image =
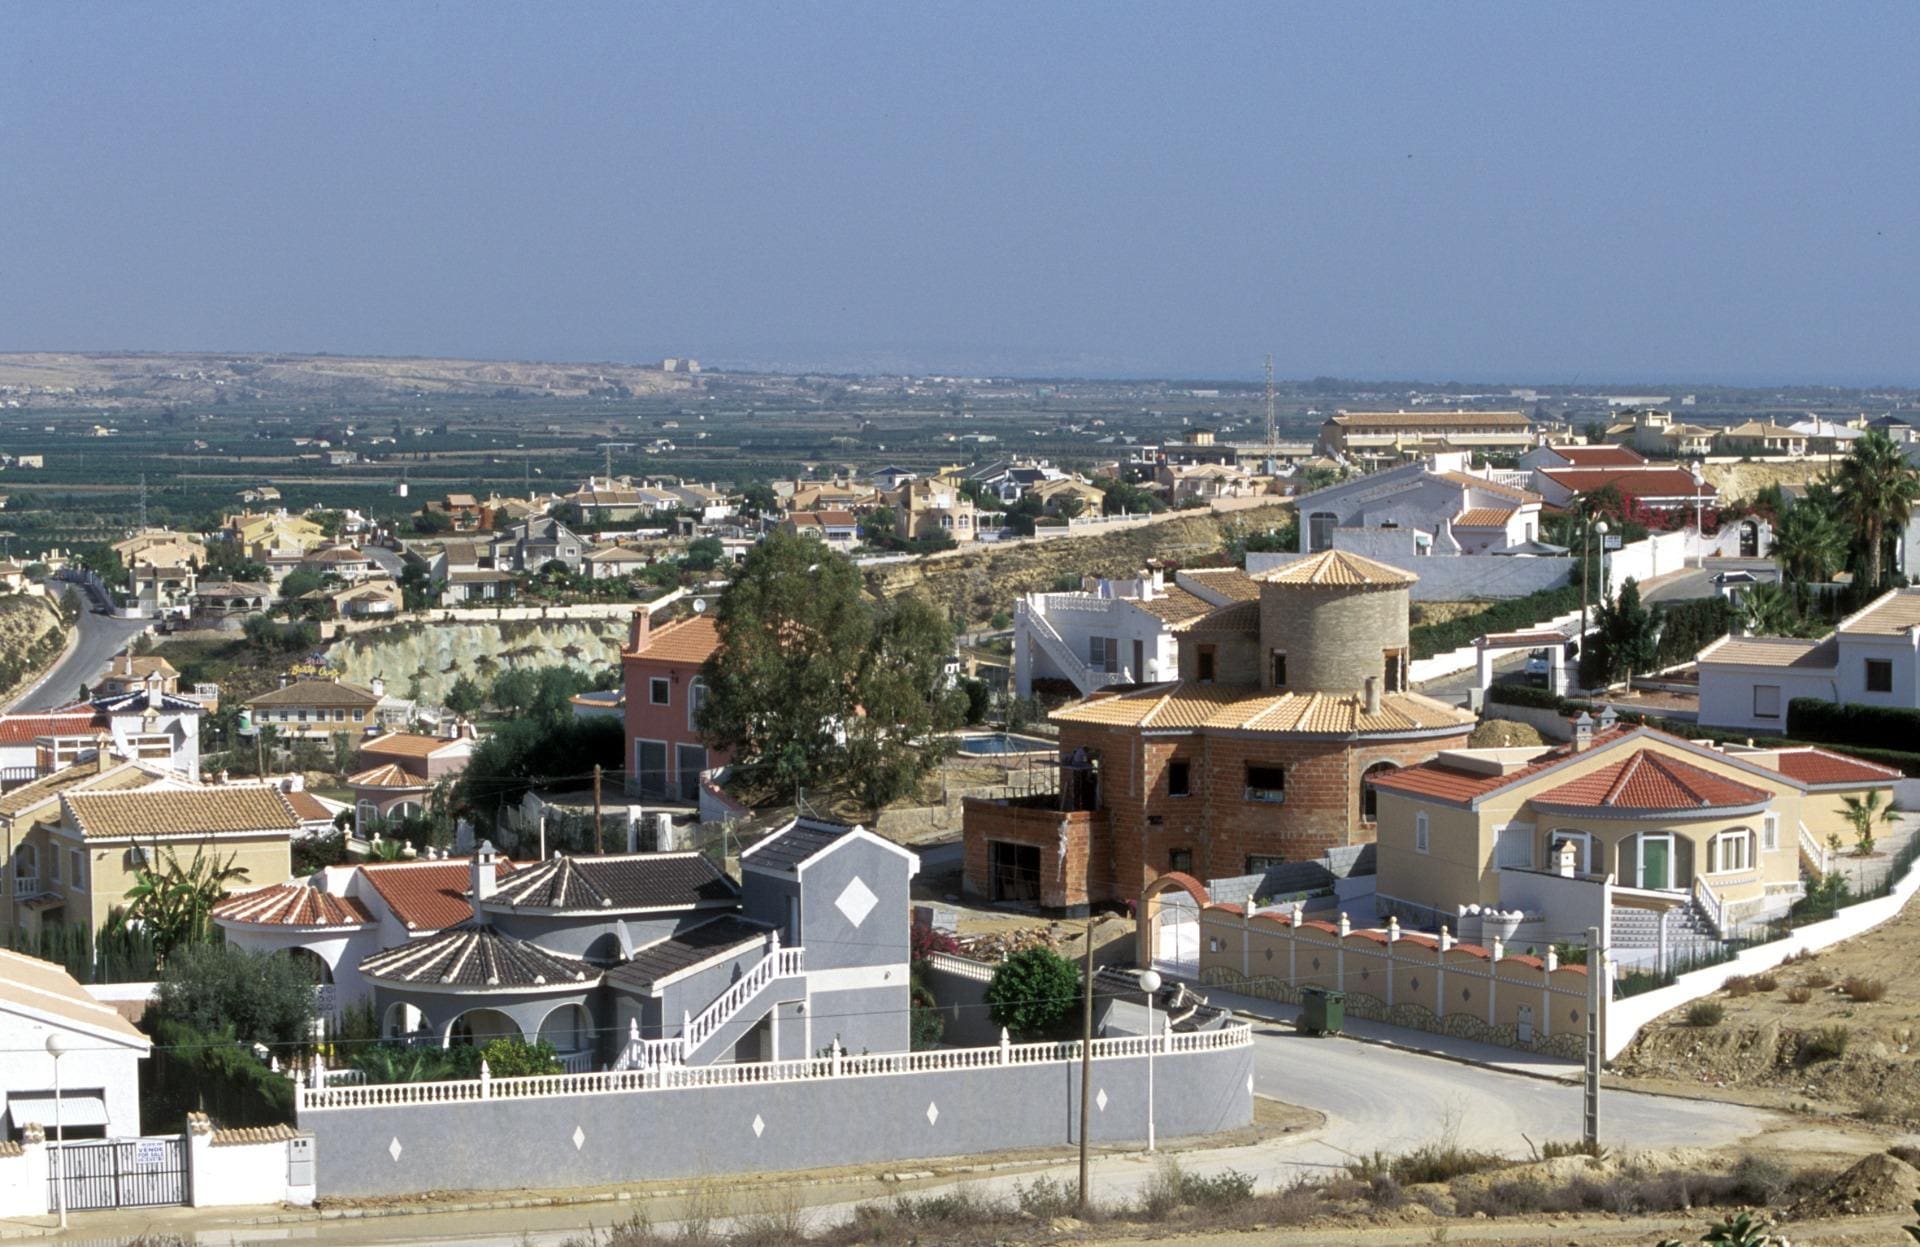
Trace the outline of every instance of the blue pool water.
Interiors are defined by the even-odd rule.
[[[961,737],[958,746],[961,753],[977,756],[1052,752],[1058,747],[1055,743],[1046,739],[1003,733]]]

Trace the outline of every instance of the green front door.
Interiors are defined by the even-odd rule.
[[[1666,890],[1672,887],[1672,841],[1669,835],[1648,835],[1641,837],[1640,884],[1642,888],[1654,890]]]

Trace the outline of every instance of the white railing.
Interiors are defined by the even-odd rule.
[[[1031,635],[1084,694],[1112,684],[1132,682],[1130,671],[1106,672],[1094,670],[1055,629],[1044,613],[1036,610],[1024,599],[1016,604],[1016,620],[1023,619],[1027,621]]]
[[[832,1055],[795,1061],[694,1066],[666,1065],[649,1068],[504,1079],[295,1088],[297,1108],[300,1112],[618,1093],[637,1093],[678,1089],[896,1075],[1028,1065],[1078,1062],[1081,1050],[1078,1042],[1012,1044],[1004,1038],[998,1046],[872,1055],[849,1055],[835,1046]],[[1140,1057],[1150,1052],[1169,1057],[1251,1046],[1251,1025],[1235,1022],[1215,1030],[1093,1040],[1090,1056],[1095,1061]]]
[[[777,935],[772,936],[768,954],[748,973],[712,1002],[698,1015],[686,1020],[681,1035],[685,1055],[690,1056],[730,1020],[763,989],[777,978],[797,975],[802,972],[803,948],[782,949],[778,946]]]
[[[989,982],[997,966],[965,957],[935,951],[928,954],[926,958],[929,965],[934,969],[974,981]]]
[[[1693,895],[1712,927],[1715,935],[1724,939],[1727,927],[1725,905],[1712,886],[1704,877],[1696,875],[1694,880]]]
[[[1826,846],[1821,845],[1802,821],[1797,828],[1800,854],[1807,859],[1817,874],[1824,875],[1831,870],[1830,854]]]
[[[364,1084],[368,1077],[363,1070],[352,1068],[344,1069],[322,1069],[317,1072],[317,1077],[323,1087],[333,1087]]]
[[[564,1073],[575,1074],[591,1072],[593,1052],[586,1050],[555,1053]]]

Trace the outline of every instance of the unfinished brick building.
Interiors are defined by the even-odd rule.
[[[1375,838],[1371,791],[1362,782],[1369,771],[1418,763],[1464,743],[1476,721],[1472,714],[1407,690],[1409,595],[1413,574],[1348,552],[1328,551],[1246,579],[1234,602],[1179,626],[1179,680],[1098,693],[1053,714],[1060,731],[1058,782],[1039,794],[967,801],[964,826],[966,890],[988,900],[1036,903],[1045,910],[1077,915],[1093,903],[1135,899],[1150,880],[1172,870],[1206,879],[1245,874]]]

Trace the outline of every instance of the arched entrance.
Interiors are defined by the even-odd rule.
[[[1143,890],[1137,910],[1137,938],[1136,961],[1143,966],[1151,965],[1167,973],[1188,977],[1197,976],[1200,944],[1199,919],[1200,909],[1211,902],[1206,889],[1193,877],[1182,872],[1170,872],[1154,880]]]
[[[591,1046],[592,1034],[591,1022],[586,1010],[578,1004],[568,1004],[557,1007],[544,1018],[540,1024],[538,1038],[548,1042],[565,1063],[568,1056],[578,1056],[587,1052]]]
[[[302,968],[316,986],[326,986],[335,983],[331,966],[315,952],[305,947],[295,946],[284,950],[284,954],[291,960]]]
[[[1760,538],[1759,522],[1750,518],[1740,523],[1739,536],[1739,555],[1743,558],[1759,558]]]
[[[475,1008],[458,1015],[449,1026],[446,1035],[445,1046],[483,1046],[497,1038],[523,1038],[519,1027],[503,1012],[490,1008]]]
[[[405,1002],[396,1002],[389,1005],[382,1015],[381,1032],[382,1039],[393,1040],[409,1038],[419,1033],[425,1020],[419,1009]]]

